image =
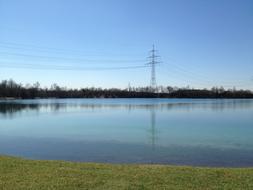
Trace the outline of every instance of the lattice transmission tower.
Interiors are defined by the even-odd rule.
[[[150,52],[151,55],[147,58],[151,61],[148,62],[148,65],[151,65],[151,76],[150,87],[153,92],[156,92],[157,87],[156,80],[156,65],[161,62],[158,61],[158,58],[161,57],[157,55],[157,50],[155,50],[155,46],[153,44],[153,47],[151,51]]]

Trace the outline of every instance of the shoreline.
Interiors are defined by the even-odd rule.
[[[33,160],[7,156],[0,156],[0,187],[6,190],[27,189],[54,189],[58,190],[71,189],[106,189],[110,190],[123,189],[194,189],[253,189],[253,168],[215,168],[201,167],[179,166],[164,165],[132,164],[111,164],[89,163],[59,161]]]
[[[58,97],[52,97],[44,98],[46,97],[28,98],[14,98],[10,97],[4,98],[0,97],[0,100],[10,101],[15,100],[40,100],[57,99],[71,99],[75,100],[76,99],[109,99],[190,99],[199,100],[203,99],[203,100],[207,99],[214,100],[227,100],[225,99],[232,100],[241,100],[239,99],[246,100],[252,100],[253,98],[253,97],[248,98],[236,97],[220,97],[216,98],[208,97],[80,97],[75,97],[67,98],[69,97],[64,98]]]

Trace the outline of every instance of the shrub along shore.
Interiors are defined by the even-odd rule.
[[[190,167],[177,166],[157,165],[139,165],[133,164],[129,165],[88,163],[79,163],[60,161],[38,161],[4,156],[0,156],[0,189],[7,190],[29,190],[48,189],[52,190],[87,189],[96,189],[101,190],[106,189],[110,190],[133,189],[170,189],[183,190],[187,189],[202,190],[206,189],[210,190],[215,189],[241,189],[245,190],[249,189],[253,189],[253,168],[212,168]]]

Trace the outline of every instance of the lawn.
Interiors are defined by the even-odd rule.
[[[56,190],[94,189],[101,190],[105,189],[112,190],[118,190],[125,189],[129,190],[134,189],[150,189],[154,190],[161,189],[182,189],[186,190],[193,189],[195,190],[228,189],[234,190],[239,189],[244,190],[249,189],[253,189],[253,169],[249,168],[238,168],[234,169],[226,168],[206,168],[157,165],[120,165],[108,164],[86,163],[78,163],[59,161],[38,161],[2,156],[0,156],[0,190],[45,190]]]

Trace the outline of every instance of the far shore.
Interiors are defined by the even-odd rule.
[[[210,99],[214,100],[231,99],[253,99],[253,97],[233,97],[220,97],[216,98],[208,97],[80,97],[73,97],[69,98],[69,97],[64,98],[60,97],[43,97],[29,98],[25,98],[7,97],[0,97],[0,100],[4,100],[8,101],[15,100],[36,100],[43,99],[41,100],[54,99]]]

